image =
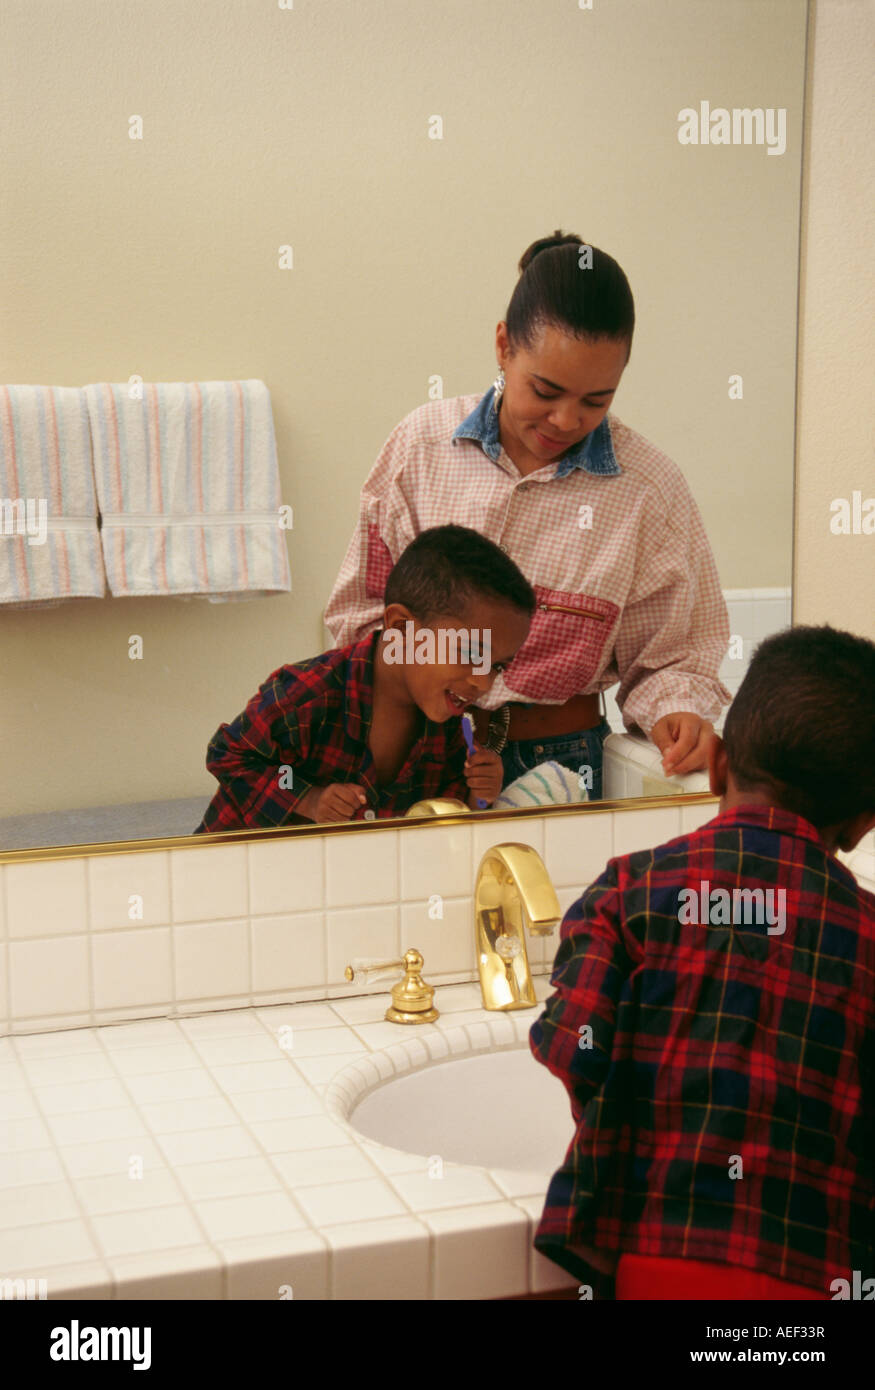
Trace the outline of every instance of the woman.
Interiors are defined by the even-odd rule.
[[[661,750],[666,774],[704,769],[714,720],[731,696],[716,674],[728,646],[729,624],[716,568],[697,507],[677,465],[608,411],[630,356],[635,317],[633,297],[624,272],[609,255],[559,231],[527,248],[505,318],[496,329],[497,379],[487,393],[428,402],[408,414],[391,433],[362,489],[360,517],[326,610],[325,621],[338,647],[358,639],[379,624],[386,575],[406,544],[423,529],[450,521],[477,529],[510,555],[535,589],[538,605],[528,638],[477,711],[477,735],[502,753],[506,782],[549,758],[577,771],[592,800],[601,796],[602,744],[609,731],[599,693],[620,681],[617,699],[626,727],[641,729]]]

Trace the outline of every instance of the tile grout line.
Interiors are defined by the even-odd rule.
[[[65,1178],[68,1190],[80,1212],[80,1218],[97,1254],[97,1263],[101,1265],[106,1275],[107,1288],[111,1299],[117,1299],[117,1283],[114,1273],[108,1264],[102,1244],[92,1223],[90,1215],[76,1187],[63,1156],[63,1150],[55,1138],[51,1128],[49,1117],[41,1105],[37,1090],[31,1083],[27,1068],[26,1061],[15,1048],[19,1063],[24,1071],[31,1097],[44,1126],[51,1139],[51,1148],[54,1152]],[[94,1256],[90,1256],[89,1262],[94,1262]],[[68,1262],[80,1264],[85,1261]],[[49,1224],[55,1225],[60,1223],[53,1222]]]
[[[0,918],[3,924],[3,962],[4,966],[3,995],[4,1014],[3,1021],[4,1036],[8,1034],[12,1021],[11,950],[9,928],[10,924],[8,898],[8,876],[6,872],[6,866],[0,865]]]
[[[294,1208],[306,1223],[304,1229],[322,1243],[326,1254],[326,1279],[329,1290],[333,1287],[333,1274],[334,1270],[333,1249],[319,1228],[311,1218],[307,1210],[296,1200],[294,1188],[290,1186],[273,1161],[274,1155],[268,1152],[251,1128],[249,1123],[236,1107],[233,1097],[228,1092],[221,1092],[237,1116],[237,1121],[245,1130],[250,1140],[256,1147],[259,1155],[266,1163],[278,1182],[279,1188],[291,1201]],[[316,1089],[302,1073],[298,1073],[302,1078],[305,1084],[322,1104],[322,1117],[318,1112],[316,1117],[331,1118],[325,1111],[324,1099]],[[224,1273],[223,1286],[225,1290],[225,1297],[228,1298],[230,1269],[223,1257],[222,1261]],[[257,1019],[281,1054],[283,1050],[262,1020]],[[209,1064],[201,1058],[202,1065],[209,1073]],[[286,1233],[292,1236],[301,1233],[299,1229]],[[198,1051],[196,1043],[189,1038],[190,1045]],[[294,1062],[289,1059],[290,1065],[295,1066]],[[216,1082],[221,1091],[221,1084]]]
[[[68,1031],[79,1032],[95,1027],[116,1027],[134,1023],[163,1021],[178,1022],[191,1018],[206,1017],[219,1013],[239,1013],[254,1009],[281,1007],[291,1008],[303,1004],[322,1004],[374,997],[383,992],[378,985],[372,991],[329,996],[319,993],[307,998],[295,1000],[258,1000],[252,1004],[232,1002],[243,996],[216,996],[211,999],[185,1001],[192,1004],[191,1011],[169,1014],[161,1004],[141,1006],[155,1010],[149,1014],[135,1012],[137,1006],[125,1006],[118,1011],[123,1015],[117,1018],[100,1018],[94,1025],[88,1021],[71,1025],[63,1021],[59,1027],[48,1026],[56,1019],[65,1020],[70,1016],[66,1014],[27,1016],[10,1021],[18,1023],[36,1022],[37,1026],[25,1031],[11,1031],[7,1036],[35,1036]],[[476,974],[472,971],[453,971],[443,975],[435,975],[436,988],[452,988],[477,983]],[[304,988],[308,991],[338,986],[313,986]],[[116,1012],[108,1008],[101,1013]]]
[[[166,851],[167,865],[167,885],[170,922],[169,927],[169,959],[170,978],[169,982],[171,999],[172,1017],[177,1017],[179,1007],[176,986],[176,954],[177,906],[174,888],[173,866],[170,853]]]
[[[129,923],[118,927],[98,928],[87,926],[85,931],[101,937],[110,937],[135,930],[144,931],[157,931],[171,929],[176,926],[223,924],[242,920],[241,913],[175,922],[169,913],[168,920],[151,923],[144,922],[133,927]],[[363,904],[348,904],[330,909],[336,912],[363,911],[388,907],[413,906],[428,906],[429,895],[401,900]],[[85,933],[73,931],[48,931],[18,935],[8,934],[8,940],[25,941],[64,940]],[[309,908],[294,912],[270,912],[251,914],[255,921],[265,918],[310,916],[320,913],[320,909]],[[573,882],[562,882],[557,879],[553,879],[556,889],[579,888],[581,892],[595,880],[575,878]],[[447,903],[463,903],[474,898],[471,891],[442,895],[443,901]],[[644,811],[655,809],[657,814],[665,810],[672,811],[673,807],[663,808],[639,808]]]
[[[91,1027],[96,1026],[96,985],[94,973],[94,942],[91,883],[92,867],[92,860],[84,860],[84,877],[86,956],[88,991],[88,1013]]]
[[[252,841],[245,843],[245,888],[246,922],[247,978],[247,985],[246,994],[251,1008],[253,1003],[254,963],[254,930],[252,914]]]
[[[320,855],[321,903],[321,936],[323,977],[326,982],[325,988],[327,988],[328,970],[328,850],[324,837],[320,841],[319,851]]]
[[[193,1217],[196,1225],[202,1232],[202,1244],[211,1250],[217,1258],[221,1272],[221,1286],[225,1301],[228,1296],[226,1263],[221,1253],[216,1247],[180,1182],[161,1142],[161,1136],[154,1131],[140,1108],[140,1104],[132,1094],[123,1075],[114,1067],[112,1053],[98,1036],[97,1041],[127,1096],[132,1108],[145,1128],[146,1134],[161,1154],[166,1168],[179,1194],[182,1202],[168,1205],[183,1205]],[[114,1297],[118,1299],[122,1287],[113,1272],[113,1279],[115,1290]],[[155,1207],[137,1209],[144,1211],[160,1209]],[[165,1251],[157,1251],[152,1253],[163,1255]],[[131,1211],[126,1211],[124,1215],[130,1215]],[[190,1247],[170,1247],[177,1249]],[[126,1256],[115,1256],[121,1259]]]

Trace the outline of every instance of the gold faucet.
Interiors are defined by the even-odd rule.
[[[550,935],[558,922],[562,913],[554,888],[541,858],[533,848],[521,843],[505,843],[491,848],[484,854],[479,867],[475,889],[475,939],[483,1005],[488,1010],[510,1010],[535,1006],[536,1001],[526,948],[524,926],[533,935]]]
[[[464,814],[470,814],[470,809],[463,801],[447,798],[432,798],[416,802],[405,812],[405,816],[412,818]]]
[[[346,981],[358,983],[364,982],[371,975],[383,976],[387,972],[404,971],[403,978],[393,988],[391,992],[393,1002],[384,1015],[385,1020],[400,1024],[417,1024],[434,1022],[440,1015],[434,1004],[434,988],[425,982],[421,973],[424,963],[421,953],[414,948],[407,951],[402,959],[385,962],[371,962],[355,961],[346,967],[344,974]]]

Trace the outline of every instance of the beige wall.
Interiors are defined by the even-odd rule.
[[[872,389],[875,360],[875,243],[875,124],[872,113],[873,50],[875,46],[875,5],[869,0],[816,0],[813,10],[806,97],[794,574],[794,623],[828,623],[875,639],[875,536],[830,534],[830,502],[859,490],[865,498],[875,496],[875,394]]]
[[[531,240],[561,225],[612,252],[628,272],[640,321],[615,413],[666,450],[686,473],[702,511],[725,587],[786,585],[790,581],[799,187],[805,20],[803,0],[669,0],[595,0],[591,11],[524,0],[346,0],[288,10],[257,0],[219,6],[208,0],[4,0],[6,106],[0,380],[74,386],[96,381],[262,378],[272,390],[284,499],[296,512],[289,544],[294,594],[272,600],[219,606],[162,599],[71,603],[51,611],[0,614],[0,814],[212,793],[215,783],[202,766],[206,744],[220,721],[233,717],[272,668],[323,648],[321,613],[356,517],[358,490],[386,436],[440,374],[446,396],[486,390],[495,372],[494,332],[515,283],[517,259]],[[706,98],[725,105],[787,107],[787,154],[774,158],[762,147],[683,148],[676,139],[678,110]],[[828,565],[835,550],[819,532],[822,496],[806,462],[800,535]],[[818,327],[812,349],[841,351],[845,338]],[[744,403],[729,402],[726,378],[738,371],[745,379]],[[796,558],[801,603],[820,589]],[[822,76],[821,114],[844,79]],[[127,660],[129,634],[143,635],[145,660]],[[278,269],[278,247],[293,246],[294,270]],[[130,116],[144,118],[144,140],[128,139]],[[444,139],[428,139],[428,120],[441,115]],[[830,233],[821,232],[809,253],[825,255]],[[833,385],[822,358],[815,390]],[[836,376],[852,378],[855,361],[837,363]],[[859,425],[853,409],[842,418],[845,434]]]

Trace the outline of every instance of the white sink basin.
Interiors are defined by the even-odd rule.
[[[496,1051],[469,1051],[441,1061],[425,1058],[425,1065],[384,1081],[360,1099],[352,1095],[345,1119],[355,1131],[383,1145],[425,1156],[438,1155],[448,1162],[500,1170],[550,1175],[561,1163],[574,1132],[570,1102],[564,1086],[533,1058],[526,1042]]]

